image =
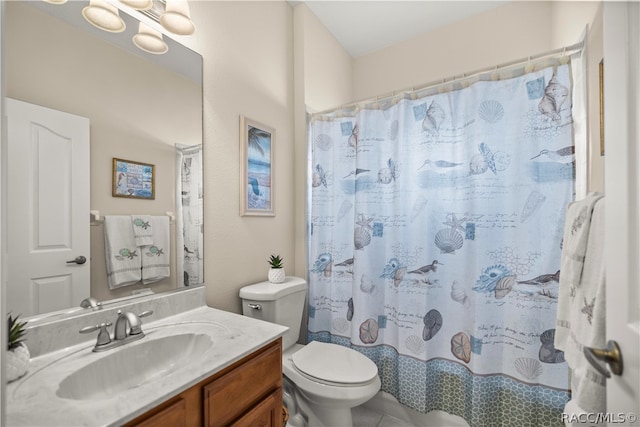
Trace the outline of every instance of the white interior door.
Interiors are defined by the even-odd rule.
[[[623,425],[640,425],[640,420],[634,417],[640,416],[640,224],[640,135],[639,130],[640,114],[640,42],[640,4],[636,2],[604,2],[604,44],[605,158],[606,229],[607,340],[617,341],[621,351],[623,364],[622,375],[613,375],[607,381],[607,402],[608,412],[617,417],[610,420],[609,425],[621,425],[620,421],[626,421]]]
[[[7,186],[7,308],[15,315],[27,316],[59,310],[78,305],[89,293],[90,286],[89,251],[89,119],[11,99],[6,99],[6,106],[8,150],[7,157],[8,181],[12,184]],[[85,256],[85,263],[67,262]]]

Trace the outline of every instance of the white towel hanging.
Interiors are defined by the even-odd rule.
[[[606,348],[606,339],[604,237],[605,204],[602,196],[589,195],[584,201],[577,202],[572,208],[579,213],[586,207],[589,211],[589,222],[582,225],[588,228],[586,237],[581,236],[585,241],[583,266],[578,283],[575,275],[567,274],[561,269],[555,340],[554,344],[556,348],[565,352],[565,358],[572,371],[572,398],[579,407],[588,412],[606,412],[606,379],[591,366],[583,354],[583,347]],[[565,229],[565,239],[572,236],[570,231],[575,230],[574,224],[576,216],[568,213]],[[573,246],[563,247],[563,257],[572,255]]]
[[[140,251],[135,242],[132,231],[130,216],[104,216],[104,223],[106,265],[109,288],[114,289],[136,283],[142,279],[141,272],[141,260]]]
[[[170,239],[169,218],[166,216],[152,216],[150,220],[152,225],[153,233],[153,245],[145,246],[141,248],[142,254],[142,280],[144,284],[152,283],[170,277]]]
[[[136,245],[141,246],[151,245],[154,243],[153,238],[153,230],[152,223],[150,215],[131,215],[131,224]]]

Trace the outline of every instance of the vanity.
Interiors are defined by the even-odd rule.
[[[81,334],[82,342],[42,354],[32,359],[29,371],[24,377],[8,385],[6,389],[7,403],[6,426],[197,426],[248,425],[282,426],[282,358],[281,337],[288,328],[202,305],[197,307],[155,320],[153,315],[146,317],[142,327],[146,337],[110,350],[93,352],[96,340],[94,335]],[[78,324],[111,320],[114,310],[103,309],[79,320],[62,322],[56,329],[71,328],[77,339]],[[124,308],[135,312],[155,306],[159,308],[158,317],[169,305],[164,298],[139,302]],[[195,291],[178,293],[174,298],[182,297]]]
[[[211,376],[128,423],[126,427],[149,427],[161,425],[180,426],[223,426],[227,425],[242,426],[282,426],[282,406],[281,339],[253,353],[225,369]]]

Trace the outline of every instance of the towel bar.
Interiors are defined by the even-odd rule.
[[[90,210],[90,225],[94,225],[92,226],[103,224],[104,220],[104,219],[103,215],[102,217],[99,210]],[[165,211],[165,215],[169,217],[169,223],[174,225],[175,221],[175,213],[170,211]]]

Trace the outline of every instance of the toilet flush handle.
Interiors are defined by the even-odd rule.
[[[262,308],[260,304],[250,303],[248,305],[249,308],[257,310],[261,310]]]

